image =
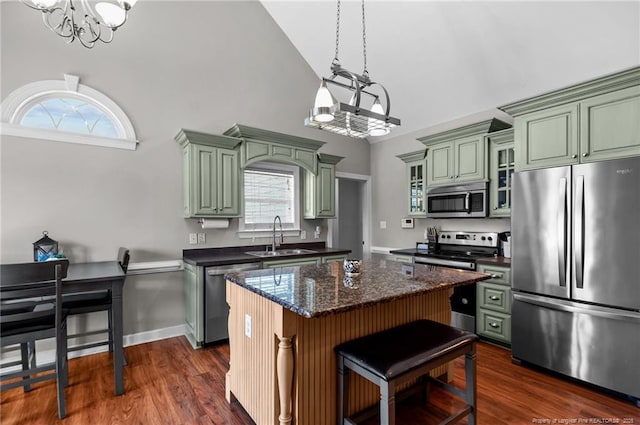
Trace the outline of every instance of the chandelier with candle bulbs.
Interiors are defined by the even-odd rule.
[[[91,48],[99,41],[109,44],[113,39],[115,30],[123,25],[126,21],[129,10],[133,7],[137,0],[121,0],[90,2],[86,0],[21,0],[26,5],[41,12],[44,24],[52,31],[62,37],[67,39],[69,44],[77,39],[84,47]]]
[[[362,74],[356,74],[342,67],[338,58],[340,26],[340,0],[337,0],[336,40],[335,55],[330,68],[333,74],[329,77],[321,79],[321,85],[317,92],[314,105],[305,121],[305,125],[314,128],[356,138],[364,138],[370,136],[382,136],[388,134],[393,127],[400,125],[400,120],[390,116],[390,99],[387,91],[382,85],[371,80],[367,69],[366,46],[365,11],[364,0],[362,0],[362,25],[364,69]],[[328,85],[335,86],[344,91],[349,99],[346,103],[337,100],[329,90]],[[368,102],[364,99],[370,100],[371,105],[369,110],[363,107]],[[384,97],[384,109],[380,100],[382,93]]]

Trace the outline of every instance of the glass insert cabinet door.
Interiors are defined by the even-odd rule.
[[[426,150],[421,150],[407,153],[396,156],[405,163],[406,175],[406,184],[405,188],[408,216],[413,217],[418,217],[422,218],[426,217],[426,206],[425,202],[427,169],[426,154]]]
[[[496,164],[495,162],[496,182],[494,196],[494,209],[498,212],[509,212],[511,207],[511,194],[512,178],[514,171],[514,151],[513,147],[508,147],[498,147],[495,152]]]
[[[425,182],[424,178],[425,172],[423,163],[414,163],[408,165],[409,181],[408,179],[409,187],[409,215],[419,215],[425,213],[424,198],[424,186]]]

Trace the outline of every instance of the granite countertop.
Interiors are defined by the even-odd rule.
[[[371,254],[364,257],[361,274],[354,276],[346,276],[341,263],[334,263],[317,266],[284,267],[272,269],[230,273],[226,275],[228,280],[273,301],[302,316],[310,318],[336,313],[377,303],[401,298],[439,289],[472,283],[490,278],[489,274],[419,264],[411,265],[389,260],[382,254]]]
[[[511,258],[510,258],[499,256],[495,257],[485,257],[477,259],[477,263],[480,264],[497,266],[510,268],[511,264]]]
[[[483,257],[477,258],[476,262],[479,264],[491,265],[505,267],[510,267],[511,263],[511,258],[502,257],[501,255],[496,257]],[[424,251],[418,250],[414,248],[391,250],[390,254],[398,255],[415,256],[425,256]]]
[[[264,251],[268,244],[215,248],[189,249],[183,251],[183,261],[194,266],[218,266],[245,263],[259,263],[263,261],[269,261],[310,257],[344,254],[352,252],[348,249],[334,248],[327,248],[324,242],[305,243],[281,244],[277,249],[307,249],[315,251],[315,253],[300,254],[272,257],[260,257],[245,253],[249,251]]]

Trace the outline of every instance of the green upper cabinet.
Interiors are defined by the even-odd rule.
[[[485,136],[489,143],[489,164],[490,194],[489,198],[490,206],[490,217],[509,217],[511,206],[511,195],[512,177],[515,170],[514,129],[507,129],[501,131],[495,132]]]
[[[580,102],[580,149],[582,162],[603,160],[632,155],[640,155],[640,85],[593,97]]]
[[[239,154],[237,147],[241,140],[225,136],[213,135],[182,129],[175,138],[183,149],[183,216],[188,217],[237,217],[241,215],[242,184],[239,163]]]
[[[516,170],[523,170],[590,162],[636,155],[640,155],[640,66],[629,70],[507,105],[500,108],[514,117],[515,134]]]
[[[426,168],[427,172],[427,186],[438,186],[483,181],[487,181],[487,169],[488,159],[487,142],[484,136],[488,133],[508,128],[510,125],[497,119],[492,119],[482,122],[424,137],[418,139],[428,147]]]
[[[343,157],[325,154],[318,154],[317,173],[315,174],[308,170],[304,170],[304,199],[303,218],[307,219],[324,218],[335,218],[336,214],[335,205],[335,166]]]
[[[426,149],[396,156],[406,163],[406,180],[407,208],[408,215],[414,217],[426,217],[425,199],[426,193]]]
[[[253,162],[263,161],[281,162],[299,166],[315,174],[317,170],[317,150],[325,144],[325,142],[251,127],[240,124],[236,124],[224,133],[227,136],[242,139],[242,144],[240,149],[241,155],[240,165],[242,169]]]
[[[516,169],[538,168],[573,164],[578,162],[578,104],[569,104],[530,113],[520,119],[516,118],[514,125],[518,143],[516,163]]]

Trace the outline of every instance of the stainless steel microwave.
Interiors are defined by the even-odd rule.
[[[488,183],[482,182],[454,186],[436,187],[427,190],[427,217],[434,218],[475,218],[488,216]]]

